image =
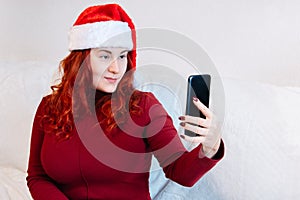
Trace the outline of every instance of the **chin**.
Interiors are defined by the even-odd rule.
[[[100,85],[94,85],[94,86],[96,89],[97,90],[107,93],[112,93],[116,91],[118,84],[102,84]]]
[[[98,88],[96,89],[106,93],[112,93],[116,91],[116,88]]]
[[[117,90],[118,84],[119,83],[111,84],[107,84],[104,82],[101,83],[103,84],[95,84],[94,82],[94,86],[96,89],[97,90],[107,93],[113,93]]]

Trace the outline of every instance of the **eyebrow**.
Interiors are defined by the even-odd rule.
[[[112,52],[104,49],[99,49],[98,52],[102,51],[106,52],[110,54],[112,54]],[[129,52],[129,50],[123,50],[125,51],[121,51],[120,54],[127,52]]]

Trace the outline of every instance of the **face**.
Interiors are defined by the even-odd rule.
[[[93,76],[93,85],[96,89],[104,92],[111,93],[115,91],[120,81],[124,75],[126,71],[127,67],[127,58],[128,50],[123,48],[97,48],[91,49],[90,56],[91,69]]]

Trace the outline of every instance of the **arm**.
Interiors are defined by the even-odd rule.
[[[51,179],[46,173],[43,168],[41,161],[41,150],[43,142],[44,134],[43,129],[40,125],[40,120],[43,113],[44,106],[45,102],[45,97],[40,104],[37,110],[34,120],[33,124],[31,140],[30,153],[27,173],[28,173],[26,180],[31,194],[34,200],[67,200],[68,198],[59,190]]]
[[[163,168],[167,178],[169,178],[178,183],[184,186],[191,187],[203,176],[219,162],[222,158],[224,154],[224,145],[222,141],[220,147],[220,148],[213,158],[208,157],[202,152],[201,147],[202,149],[202,143],[190,152],[185,152],[175,161],[169,165]]]
[[[146,106],[145,111],[149,110],[155,104],[155,112],[151,112],[151,120],[150,124],[146,127],[146,134],[151,135],[147,140],[149,144],[150,149],[158,160],[165,173],[166,177],[182,185],[187,186],[192,186],[206,173],[217,164],[219,160],[223,157],[224,153],[224,145],[222,141],[219,146],[211,157],[211,158],[207,157],[205,153],[202,149],[202,144],[199,144],[196,148],[189,152],[185,149],[181,142],[177,132],[173,125],[172,119],[168,116],[166,112],[163,108],[155,98],[154,96],[150,96],[146,102]],[[159,126],[161,127],[157,133],[153,135],[153,132],[157,131]],[[160,125],[163,121],[163,126]]]

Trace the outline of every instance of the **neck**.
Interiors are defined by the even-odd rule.
[[[109,96],[112,94],[110,93],[104,92],[100,90],[96,90],[95,97],[95,102],[99,102],[97,101],[100,100],[100,99],[105,96]]]

